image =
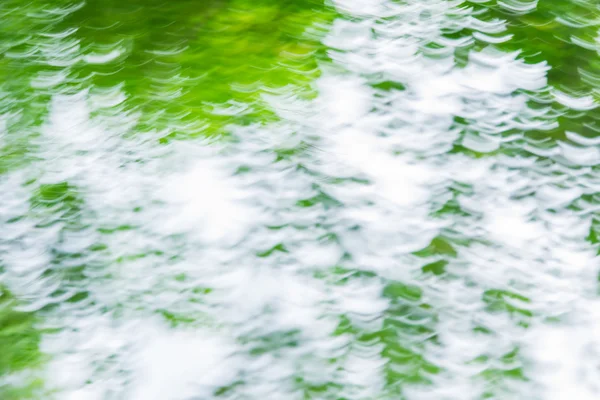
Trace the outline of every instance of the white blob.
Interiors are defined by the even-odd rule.
[[[224,242],[233,244],[242,238],[252,222],[256,221],[256,212],[242,201],[245,195],[241,190],[236,188],[232,177],[216,162],[208,160],[198,162],[187,171],[170,175],[165,177],[166,183],[159,195],[162,200],[167,201],[170,207],[164,221],[160,221],[161,227],[170,233],[188,233],[200,240],[211,242]]]
[[[134,400],[186,400],[192,398],[210,398],[214,390],[230,381],[235,374],[235,369],[229,357],[232,347],[222,336],[215,334],[211,335],[195,331],[171,331],[166,329],[162,331],[157,331],[139,346],[140,351],[136,358],[135,375],[135,385],[130,398]]]
[[[95,53],[91,53],[83,57],[86,62],[90,64],[105,64],[110,62],[114,60],[123,54],[123,50],[119,49],[115,49],[105,54]]]

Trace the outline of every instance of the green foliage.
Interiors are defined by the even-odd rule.
[[[445,273],[446,271],[446,266],[448,265],[448,261],[444,260],[440,260],[432,263],[426,264],[426,265],[422,267],[422,271],[426,273],[431,273],[435,275],[441,275]]]
[[[78,3],[67,0],[35,0],[26,3],[16,0],[5,0],[0,6],[3,23],[0,29],[0,113],[5,119],[6,136],[0,146],[0,174],[20,167],[33,160],[39,135],[54,93],[70,94],[88,89],[91,96],[104,95],[117,88],[126,96],[126,100],[93,108],[94,114],[139,113],[139,122],[131,135],[146,132],[161,133],[160,143],[188,137],[227,134],[228,124],[267,123],[278,119],[263,97],[264,94],[287,93],[307,98],[316,95],[311,83],[320,75],[318,61],[326,58],[325,49],[319,42],[336,14],[320,0],[219,0],[166,2],[159,0],[90,0]]]
[[[18,303],[11,293],[0,286],[0,375],[4,375],[10,373],[37,366],[44,360],[39,348],[41,333],[36,327],[38,319],[34,313],[16,311],[15,307]]]
[[[529,318],[533,316],[533,312],[525,307],[526,305],[532,301],[528,298],[513,292],[505,290],[500,290],[492,289],[484,292],[482,299],[487,306],[487,310],[491,312],[506,312],[517,320],[521,326],[528,326],[529,322]]]
[[[500,20],[507,22],[507,31],[495,36],[513,35],[511,39],[502,43],[491,45],[505,52],[520,52],[519,57],[531,64],[546,63],[552,68],[547,72],[548,85],[574,97],[589,95],[600,101],[599,83],[600,57],[597,51],[596,37],[600,20],[600,13],[595,2],[584,0],[572,0],[538,1],[536,7],[527,12],[519,13],[512,12],[495,0],[485,2],[475,1],[468,3],[477,14],[477,18],[486,21]],[[565,139],[565,131],[571,131],[587,137],[598,137],[597,125],[600,120],[600,110],[596,109],[583,112],[571,110],[555,101],[552,106],[558,118],[559,125],[556,129],[540,131],[533,129],[526,132],[528,137],[539,140],[544,138]],[[457,50],[456,57],[459,63],[465,64],[468,52],[472,50],[480,50],[491,44],[476,39],[474,44]],[[448,33],[446,37],[461,37],[473,35],[473,30],[465,29],[459,32]],[[474,157],[489,156],[492,154],[480,154],[458,146],[454,151],[467,153]],[[514,149],[504,148],[500,152],[521,154],[525,151],[518,147]],[[546,105],[533,100],[528,105],[534,108]],[[505,135],[515,134],[515,130],[506,130]]]
[[[413,254],[420,257],[430,257],[436,255],[443,255],[452,257],[456,257],[457,253],[455,249],[450,242],[446,239],[440,236],[438,236],[432,240],[430,244],[425,248],[414,253]]]
[[[290,252],[288,251],[283,243],[280,243],[267,250],[258,252],[257,251],[257,256],[263,258],[268,257],[276,253],[286,253]]]
[[[309,84],[318,76],[317,60],[324,54],[318,39],[302,35],[309,27],[327,24],[335,14],[326,10],[319,1],[231,0],[216,0],[201,2],[188,0],[183,2],[95,0],[71,15],[64,23],[72,25],[81,25],[76,34],[86,51],[100,54],[116,48],[121,53],[116,59],[104,64],[77,63],[73,80],[90,80],[98,87],[114,87],[124,82],[123,89],[129,97],[126,107],[142,112],[138,131],[168,131],[162,142],[198,135],[224,135],[228,124],[264,123],[277,119],[263,99],[261,94],[279,91],[287,85],[295,85],[295,93],[314,94]]]
[[[339,201],[334,198],[321,190],[318,194],[310,198],[299,200],[296,204],[301,207],[312,207],[318,204],[320,204],[324,209],[328,209],[334,207],[338,207],[342,205]]]
[[[40,351],[40,342],[43,331],[38,328],[39,318],[34,312],[27,312],[19,311],[15,308],[21,303],[5,288],[0,285],[0,377],[6,377],[12,374],[32,372],[43,364],[46,359],[45,355]],[[0,384],[0,398],[4,400],[25,400],[37,398],[43,398],[43,381],[30,374],[15,382]]]
[[[0,398],[4,400],[30,400],[35,399],[48,398],[48,392],[43,387],[43,380],[39,379],[34,379],[22,386],[8,385],[0,386]]]
[[[389,306],[382,316],[383,322],[381,329],[374,331],[365,331],[354,325],[350,316],[341,315],[339,324],[333,335],[349,335],[353,336],[353,341],[367,347],[382,345],[381,356],[388,361],[384,368],[384,374],[386,381],[383,398],[402,398],[403,388],[407,385],[425,385],[431,382],[431,377],[441,372],[441,368],[427,360],[424,354],[426,346],[436,345],[435,323],[436,319],[435,313],[430,306],[422,301],[422,292],[419,287],[405,284],[401,282],[391,281],[385,287],[382,294],[389,302]],[[366,279],[378,279],[377,275],[360,275]]]
[[[44,212],[48,210],[52,212],[59,213],[63,219],[68,219],[77,215],[81,210],[83,203],[75,188],[67,182],[61,182],[54,184],[41,184],[34,192],[30,200],[31,209],[35,212]]]
[[[319,42],[337,13],[320,0],[89,0],[79,3],[68,0],[5,0],[0,3],[0,138],[0,176],[35,160],[52,95],[89,91],[88,100],[94,116],[134,113],[140,117],[128,136],[149,134],[160,143],[205,136],[226,137],[230,124],[265,124],[279,120],[266,98],[270,95],[288,95],[310,100],[317,94],[312,84],[320,74],[319,64],[327,59],[325,47]],[[529,64],[547,62],[553,68],[547,73],[550,86],[575,96],[590,95],[600,100],[600,60],[595,42],[600,15],[596,3],[583,0],[540,1],[537,8],[528,13],[511,13],[496,0],[466,2],[482,20],[505,19],[513,39],[493,46],[505,52],[520,51],[520,57]],[[345,285],[354,279],[377,280],[385,286],[381,295],[388,301],[379,330],[366,330],[353,323],[352,315],[340,315],[334,335],[349,335],[362,346],[381,345],[381,356],[388,361],[384,368],[387,395],[400,399],[405,384],[426,384],[442,369],[425,358],[427,346],[436,346],[436,311],[417,286],[384,279],[375,272],[344,266],[336,266],[314,274],[334,285]],[[52,296],[73,293],[66,303],[93,301],[91,292],[87,290],[90,252],[96,257],[110,253],[109,245],[99,242],[81,251],[68,252],[59,250],[70,232],[87,229],[83,190],[68,182],[46,183],[29,182],[33,190],[28,214],[18,218],[34,218],[40,230],[61,223],[57,244],[50,246],[51,262],[43,276],[61,283]],[[37,329],[38,315],[14,309],[19,304],[12,294],[0,287],[0,376],[39,367],[45,359],[39,348],[42,331]],[[526,138],[562,140],[568,130],[590,138],[599,135],[600,110],[573,111],[556,102],[552,104],[559,126],[551,131],[527,130]],[[461,252],[457,238],[441,233],[426,247],[412,254],[422,262],[421,271],[431,279],[448,279],[448,264]],[[505,289],[489,289],[481,295],[487,312],[508,315],[526,328],[534,314],[527,306],[534,300]],[[251,356],[294,350],[302,339],[299,331],[279,331],[243,340]],[[517,348],[501,358],[499,366],[487,369],[478,377],[489,382],[526,379]],[[460,207],[459,196],[470,190],[466,186],[432,209],[431,217],[455,220],[474,217]],[[205,322],[208,316],[186,311],[175,311],[166,307],[154,311],[173,328],[194,326]],[[297,208],[322,208],[328,212],[344,205],[315,184],[314,195],[296,201]],[[335,382],[317,385],[297,376],[293,384],[308,398],[321,398],[340,389]],[[0,387],[0,399],[39,398],[40,380],[23,387]],[[489,154],[470,150],[457,143],[451,151],[477,158],[526,153],[521,147],[503,147]],[[95,225],[92,232],[108,244],[111,237],[135,229],[136,225]],[[159,250],[116,255],[111,261],[120,267],[147,257],[168,255]],[[295,160],[311,149],[304,143],[296,147],[274,150],[276,162]],[[370,81],[378,96],[405,90],[405,84],[383,79]],[[474,44],[457,49],[454,57],[459,68],[467,65],[469,51],[481,50],[490,44],[475,39]],[[293,250],[282,243],[255,252],[262,263]],[[118,89],[125,97],[114,105],[94,105],[92,99]],[[446,39],[473,36],[471,29],[445,31]],[[595,221],[586,240],[598,247],[600,229]],[[243,380],[217,390],[215,396],[230,396]],[[466,130],[474,121],[456,115],[453,126]],[[188,290],[199,299],[212,292],[210,288],[199,287]],[[436,42],[422,45],[423,54],[441,47]],[[477,327],[475,333],[493,335],[489,328]],[[487,363],[490,357],[484,354],[473,363]],[[238,175],[252,171],[250,166],[240,166]],[[182,283],[188,278],[182,273],[173,279]],[[529,107],[542,107],[532,96]],[[342,178],[320,177],[341,184]],[[333,233],[326,240],[339,241]],[[363,183],[365,179],[343,178]],[[289,225],[269,227],[274,231]],[[501,135],[516,133],[511,129]]]

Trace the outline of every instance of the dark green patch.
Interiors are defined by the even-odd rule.
[[[448,265],[448,261],[442,260],[435,262],[426,265],[422,267],[422,271],[425,273],[430,273],[436,275],[443,275],[446,271],[446,266]]]
[[[118,232],[126,231],[135,229],[136,228],[130,225],[121,225],[113,228],[103,227],[97,229],[98,232],[104,234],[110,234]]]
[[[299,200],[296,204],[301,207],[312,207],[318,204],[322,205],[326,209],[332,208],[334,207],[338,207],[342,205],[342,203],[330,196],[324,192],[320,191],[319,194],[307,199]]]
[[[390,91],[394,90],[401,91],[405,90],[405,86],[402,83],[393,81],[385,81],[371,85],[376,89],[377,89],[385,91]]]
[[[456,257],[457,253],[453,246],[449,242],[448,240],[440,236],[434,238],[427,247],[411,254],[420,257],[429,257],[437,255],[444,255],[452,257]]]
[[[30,199],[30,205],[33,213],[45,216],[49,212],[57,217],[52,221],[64,220],[69,221],[77,217],[83,206],[83,202],[78,193],[75,187],[66,182],[62,182],[54,184],[41,184],[33,193]]]
[[[284,245],[284,244],[280,243],[265,251],[259,252],[257,254],[258,257],[268,257],[275,253],[289,253],[289,252]]]

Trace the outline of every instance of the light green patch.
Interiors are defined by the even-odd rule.
[[[510,396],[510,382],[518,381],[525,382],[529,380],[525,374],[524,367],[524,363],[521,359],[519,348],[515,347],[513,350],[505,354],[498,359],[494,360],[493,366],[485,369],[474,378],[484,380],[486,389],[482,395],[482,399],[490,399],[506,397]],[[471,361],[471,364],[484,364],[492,362],[492,358],[487,355],[482,355]]]
[[[43,331],[37,328],[39,318],[34,312],[22,312],[15,309],[20,303],[8,290],[0,286],[0,377],[7,378],[11,374],[25,373],[24,379],[19,378],[16,384],[0,383],[0,398],[10,400],[16,400],[36,398],[40,395],[42,388],[42,382],[34,376],[33,371],[43,365],[47,358],[40,350],[40,342]],[[28,371],[32,371],[32,375],[26,375]]]
[[[161,143],[202,135],[225,135],[229,124],[269,123],[278,119],[263,98],[264,94],[279,92],[290,84],[294,87],[294,94],[306,98],[317,95],[311,84],[320,74],[317,62],[325,57],[324,47],[318,41],[336,14],[320,1],[231,0],[187,1],[172,4],[154,1],[136,1],[122,2],[111,0],[100,3],[96,0],[72,15],[66,22],[74,24],[85,21],[75,35],[90,52],[106,52],[115,49],[123,53],[114,60],[104,65],[79,64],[73,76],[74,80],[89,79],[98,87],[109,88],[124,82],[123,90],[128,96],[125,107],[142,112],[137,131],[165,131]],[[306,30],[314,30],[317,34],[307,35]],[[114,25],[115,18],[122,22]]]
[[[15,307],[18,303],[11,293],[0,286],[0,376],[25,369],[39,366],[42,362],[44,358],[39,348],[41,333],[36,327],[38,320],[37,316],[33,313],[16,311]]]
[[[383,314],[383,326],[379,331],[366,332],[353,325],[351,318],[344,315],[340,315],[340,321],[333,335],[352,335],[355,341],[361,342],[364,346],[382,345],[381,357],[387,359],[383,373],[385,377],[386,384],[382,398],[403,398],[403,389],[408,385],[424,385],[431,384],[431,377],[441,372],[441,368],[426,359],[426,346],[436,346],[435,322],[436,318],[431,306],[421,301],[422,292],[419,287],[398,282],[391,282],[386,285],[382,294],[390,303],[389,307]]]

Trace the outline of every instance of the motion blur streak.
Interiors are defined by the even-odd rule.
[[[0,5],[0,254],[0,399],[140,400],[249,399],[379,399],[436,400],[600,398],[600,310],[598,285],[600,161],[600,7],[588,0],[521,1],[397,0],[226,0],[162,2],[158,0],[4,1]]]

